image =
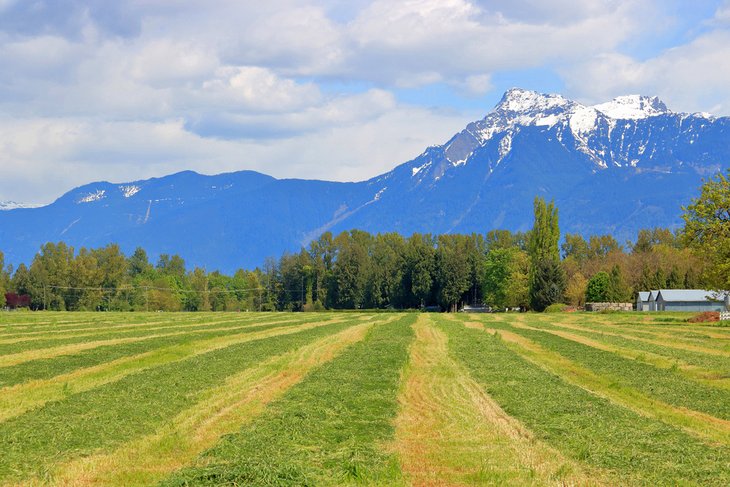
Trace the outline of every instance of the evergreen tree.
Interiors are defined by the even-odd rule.
[[[609,283],[606,297],[608,302],[625,302],[631,300],[631,291],[628,287],[622,275],[621,269],[618,265],[614,265],[609,276]]]
[[[566,287],[565,274],[559,262],[551,258],[546,258],[538,261],[537,265],[533,270],[533,274],[532,285],[530,289],[530,303],[533,310],[540,312],[544,311],[549,305],[563,301]]]
[[[152,267],[149,262],[147,253],[143,248],[137,247],[132,255],[129,259],[127,265],[128,272],[131,277],[135,277],[142,274],[148,273]]]
[[[681,276],[676,266],[673,266],[667,278],[667,282],[666,284],[668,289],[678,289],[682,288],[683,282],[683,276]]]

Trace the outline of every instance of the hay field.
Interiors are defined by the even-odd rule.
[[[0,485],[730,485],[730,328],[686,323],[684,314],[433,314],[361,313],[0,313]]]

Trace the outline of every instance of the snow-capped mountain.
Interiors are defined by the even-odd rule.
[[[13,201],[0,201],[0,211],[4,211],[17,209],[30,208],[35,208],[41,205],[20,203]]]
[[[228,271],[261,264],[266,257],[297,250],[324,232],[357,228],[369,231],[428,232],[486,232],[492,229],[528,230],[532,222],[532,203],[536,194],[557,201],[562,231],[587,235],[611,233],[620,240],[633,239],[640,228],[680,225],[681,206],[697,195],[702,178],[730,167],[730,118],[672,112],[658,97],[624,96],[592,107],[556,95],[512,88],[486,117],[470,124],[444,144],[427,148],[421,155],[387,173],[364,182],[352,183],[277,179],[249,171],[211,176],[185,172],[161,178],[120,184],[94,183],[72,190],[48,207],[0,212],[0,246],[9,262],[29,261],[43,242],[63,240],[77,247],[119,242],[127,253],[140,244],[151,254],[180,253],[189,263]]]

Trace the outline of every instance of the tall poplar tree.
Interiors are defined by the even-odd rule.
[[[536,197],[534,203],[534,224],[528,239],[528,252],[530,257],[532,268],[530,283],[530,303],[533,309],[542,311],[551,304],[561,301],[565,292],[566,280],[564,272],[560,264],[560,253],[558,244],[560,237],[558,218],[558,211],[552,200],[548,205],[543,198]]]

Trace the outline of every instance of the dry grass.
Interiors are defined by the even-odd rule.
[[[412,485],[550,485],[597,484],[595,480],[587,477],[575,463],[567,460],[559,453],[536,440],[519,422],[505,413],[468,374],[465,370],[449,357],[446,336],[434,327],[430,317],[422,314],[415,325],[416,339],[411,348],[411,361],[404,376],[400,400],[400,411],[396,424],[396,447],[401,459],[401,467]],[[482,327],[479,323],[469,322],[468,327]]]

